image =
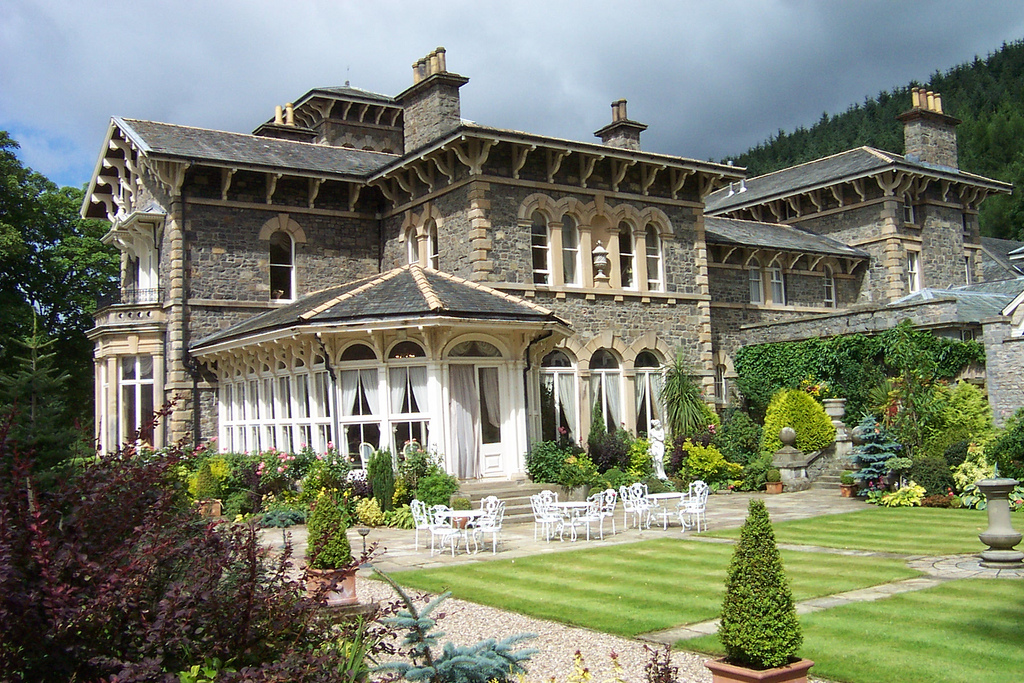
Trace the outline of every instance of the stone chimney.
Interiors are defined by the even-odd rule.
[[[941,95],[922,88],[911,88],[912,108],[896,118],[904,123],[905,156],[908,161],[917,162],[956,169],[958,168],[958,156],[956,128],[962,121],[942,113]]]
[[[638,122],[629,120],[627,116],[627,102],[624,98],[612,103],[612,122],[594,133],[595,136],[600,137],[604,145],[632,150],[640,150],[640,133],[647,129],[646,125]]]
[[[447,71],[444,47],[438,47],[435,51],[413,64],[413,85],[397,97],[404,110],[404,148],[407,153],[425,145],[458,127],[461,121],[459,88],[470,79]]]

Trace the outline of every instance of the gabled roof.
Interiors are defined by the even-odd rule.
[[[392,162],[397,157],[391,154],[306,143],[267,137],[197,128],[156,122],[115,117],[112,122],[147,156],[212,163],[223,166],[251,167],[261,169],[283,169],[308,173],[365,177]]]
[[[869,258],[869,254],[862,250],[848,246],[836,240],[785,225],[708,216],[705,220],[705,227],[708,243],[746,246],[759,248],[838,256],[849,258]]]
[[[983,261],[983,273],[986,281],[1013,278],[1024,274],[1024,262],[1014,256],[1018,251],[1024,257],[1024,242],[987,237],[981,237],[982,250],[988,258]]]
[[[202,350],[226,342],[299,327],[350,326],[377,324],[429,324],[432,320],[489,322],[494,324],[525,323],[538,326],[551,325],[568,328],[568,324],[548,309],[509,294],[445,273],[412,264],[374,276],[310,294],[286,306],[260,314],[201,340],[193,346],[193,350]]]
[[[838,183],[875,175],[888,170],[901,170],[979,186],[998,192],[1010,192],[1011,185],[956,169],[907,160],[904,156],[870,147],[864,146],[746,180],[743,191],[725,189],[719,190],[709,196],[706,206],[708,213],[723,212],[745,206],[754,205],[796,193],[826,187]]]

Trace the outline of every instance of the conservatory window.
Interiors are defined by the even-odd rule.
[[[591,377],[591,392],[594,403],[593,407],[594,413],[593,419],[602,416],[607,432],[613,432],[620,427],[621,415],[621,374],[618,361],[612,353],[606,349],[600,349],[592,356],[590,365]]]
[[[664,421],[661,399],[663,379],[658,358],[650,351],[642,351],[637,357],[634,363],[635,373],[636,411],[637,418],[636,429],[637,435],[646,436],[651,428],[651,424],[654,419]]]
[[[579,254],[578,233],[575,218],[565,214],[562,218],[562,251],[564,284],[569,285],[579,285]]]
[[[154,365],[152,356],[125,356],[120,359],[120,408],[119,412],[121,424],[119,432],[121,442],[127,442],[136,440],[153,446],[154,392]]]
[[[578,438],[578,419],[577,400],[578,392],[575,368],[567,355],[558,349],[544,356],[540,375],[541,387],[541,418],[542,440],[547,441],[555,441],[562,437],[575,442]]]
[[[645,231],[648,286],[649,291],[662,291],[663,287],[662,256],[661,241],[657,227],[653,224],[648,224]]]
[[[276,231],[270,237],[269,259],[270,267],[270,287],[272,300],[289,300],[294,298],[294,254],[293,241],[290,235],[283,231]]]
[[[544,215],[539,212],[534,212],[532,217],[531,234],[531,242],[533,273],[533,284],[549,284],[550,268],[549,229]]]
[[[403,365],[388,368],[388,384],[391,418],[391,439],[396,450],[402,450],[411,440],[425,446],[428,442],[428,423],[427,370],[425,365]],[[389,355],[389,360],[408,360],[426,357],[424,351],[417,343],[410,341],[403,341],[393,346]]]

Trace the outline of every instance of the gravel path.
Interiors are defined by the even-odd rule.
[[[527,683],[537,683],[553,680],[566,681],[572,672],[575,651],[580,651],[594,683],[612,683],[616,681],[609,654],[615,652],[622,667],[621,680],[627,683],[645,683],[644,665],[651,659],[641,642],[539,619],[450,598],[437,610],[445,615],[437,627],[446,634],[445,640],[451,640],[461,645],[468,645],[487,638],[501,639],[520,633],[534,633],[539,636],[523,645],[538,649],[528,665]],[[686,652],[673,652],[671,661],[678,669],[677,682],[711,681],[711,674],[703,665],[704,657]],[[393,600],[395,596],[391,588],[382,582],[358,577],[358,592],[361,601],[372,600],[386,602]]]

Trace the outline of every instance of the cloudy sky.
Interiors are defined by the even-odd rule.
[[[462,116],[483,124],[593,142],[592,132],[609,122],[611,101],[628,98],[630,118],[650,125],[642,140],[645,150],[716,160],[745,150],[778,130],[813,124],[825,111],[835,113],[878,93],[996,50],[1004,42],[1024,38],[1024,1],[931,2],[920,0],[735,0],[563,1],[509,0],[360,1],[348,0],[1,0],[0,5],[0,126],[20,142],[22,161],[62,185],[81,185],[89,180],[110,116],[118,115],[247,133],[272,115],[274,106],[295,99],[313,87],[345,84],[393,96],[411,85],[411,63],[437,46],[446,46],[448,69],[472,79],[462,90]]]

